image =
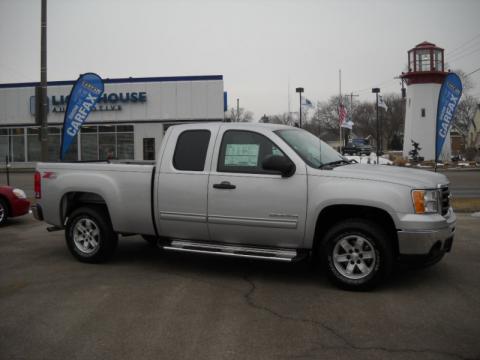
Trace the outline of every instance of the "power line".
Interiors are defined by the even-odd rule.
[[[446,55],[449,55],[453,53],[462,48],[474,40],[480,37],[480,33],[479,33],[469,40],[455,48],[446,53]]]
[[[476,48],[474,50],[467,53],[463,53],[455,55],[451,58],[447,59],[450,61],[457,61],[463,58],[471,55],[479,51],[480,51],[480,47]],[[471,48],[467,50],[472,50]]]
[[[480,71],[480,67],[467,74],[464,76],[469,76],[479,71]]]

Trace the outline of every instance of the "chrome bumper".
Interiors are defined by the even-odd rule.
[[[400,230],[397,232],[398,236],[399,252],[400,255],[417,255],[428,254],[434,247],[445,252],[450,252],[455,232],[456,217],[451,208],[446,218],[443,218],[439,221],[428,221],[424,223],[424,226],[433,227],[429,229],[422,229],[419,222],[411,229]],[[423,215],[417,215],[420,222]],[[412,217],[409,217],[409,223],[412,224]]]

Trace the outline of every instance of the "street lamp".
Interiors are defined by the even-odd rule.
[[[300,105],[299,114],[299,127],[302,128],[302,116],[301,101],[302,95],[300,95],[304,92],[304,88],[302,87],[298,87],[297,89],[296,87],[296,92],[299,93],[299,102],[300,100],[299,107]]]
[[[375,93],[376,95],[376,139],[377,147],[376,151],[377,157],[377,166],[379,163],[379,146],[380,148],[379,139],[379,121],[378,102],[378,97],[380,92],[380,88],[372,88],[372,93]]]

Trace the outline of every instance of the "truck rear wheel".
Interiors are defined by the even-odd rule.
[[[328,277],[335,285],[348,290],[368,290],[374,287],[391,274],[394,262],[393,249],[384,230],[374,223],[364,219],[348,219],[334,225],[326,234],[320,250],[323,265]]]
[[[67,223],[65,233],[67,245],[73,256],[81,262],[96,263],[107,261],[113,254],[116,248],[118,241],[118,236],[113,230],[108,213],[103,207],[95,206],[83,207],[74,210],[71,214]]]

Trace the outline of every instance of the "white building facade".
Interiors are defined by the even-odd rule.
[[[426,161],[434,160],[435,156],[435,140],[437,111],[439,94],[442,83],[447,74],[444,70],[444,63],[443,50],[431,43],[423,42],[408,52],[408,72],[402,73],[401,78],[407,83],[404,138],[403,149],[403,157],[409,158],[409,152],[413,149],[412,141],[419,143],[420,148],[419,155]],[[438,158],[442,161],[450,161],[451,155],[451,150],[450,131],[446,138],[442,152]]]
[[[224,121],[224,99],[223,76],[219,75],[203,76],[165,77],[113,79],[105,79],[105,90],[103,96],[85,122],[66,156],[66,160],[99,160],[110,159],[133,160],[154,160],[165,131],[168,126],[180,123],[206,121]],[[21,163],[32,163],[40,160],[39,126],[35,123],[35,88],[39,83],[17,83],[15,84],[0,84],[0,162],[4,161],[7,156],[10,162]],[[57,81],[48,83],[48,102],[49,160],[56,162],[59,158],[62,128],[68,96],[75,81]]]

